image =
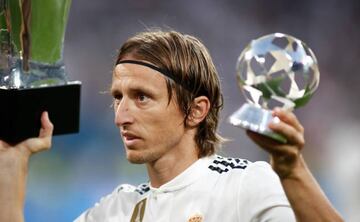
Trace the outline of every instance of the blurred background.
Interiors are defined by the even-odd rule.
[[[360,80],[359,66],[360,62],[360,1],[354,0],[270,1],[262,0],[185,0],[181,1],[149,0],[73,0],[65,39],[64,58],[69,79],[82,81],[81,130],[79,134],[54,137],[53,148],[48,152],[37,154],[31,159],[25,213],[27,222],[60,221],[72,221],[86,209],[93,206],[101,197],[112,192],[115,187],[122,183],[138,184],[148,180],[144,166],[129,164],[124,157],[124,152],[118,129],[113,125],[113,112],[110,106],[112,101],[108,92],[111,82],[112,69],[117,50],[127,38],[150,27],[170,28],[199,37],[208,48],[220,74],[225,101],[225,107],[221,116],[220,134],[231,139],[223,148],[221,155],[246,158],[252,161],[268,160],[268,156],[248,139],[243,130],[232,127],[227,122],[227,117],[245,102],[235,81],[235,65],[240,52],[251,40],[272,32],[283,32],[294,36],[304,41],[316,54],[320,67],[321,79],[319,87],[313,98],[308,105],[295,111],[305,128],[306,147],[303,152],[312,172],[331,201],[347,221],[360,221],[360,92],[359,88]]]

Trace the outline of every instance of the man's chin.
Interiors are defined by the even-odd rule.
[[[130,163],[135,164],[142,164],[146,163],[146,161],[140,158],[131,158],[127,157],[127,159]]]
[[[126,157],[129,162],[133,164],[143,164],[148,162],[147,158],[143,155],[135,151],[127,150],[126,153]]]

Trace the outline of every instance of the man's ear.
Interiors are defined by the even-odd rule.
[[[190,113],[186,121],[187,121],[187,125],[191,127],[194,127],[201,123],[206,117],[209,111],[210,107],[210,103],[209,99],[205,96],[198,96],[200,97],[196,97],[193,102]]]

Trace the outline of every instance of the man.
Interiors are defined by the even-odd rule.
[[[268,138],[249,132],[249,136],[258,144],[271,154],[271,166],[263,162],[252,163],[243,159],[221,157],[215,154],[223,138],[216,133],[219,111],[222,107],[222,98],[218,76],[211,58],[203,44],[194,37],[174,32],[155,31],[142,33],[131,38],[121,47],[113,74],[111,92],[114,98],[115,123],[118,127],[123,140],[127,158],[131,163],[146,164],[149,178],[149,182],[136,187],[129,185],[121,185],[92,208],[83,213],[76,221],[80,222],[105,221],[293,221],[342,221],[326,198],[308,170],[300,152],[304,145],[303,128],[293,113],[278,109],[273,110],[273,114],[279,117],[281,123],[272,123],[268,126],[276,132],[284,135],[288,140],[288,144],[279,144]],[[0,221],[23,221],[24,194],[28,159],[32,154],[51,147],[52,124],[44,112],[39,138],[32,138],[12,147],[3,141],[0,146]]]

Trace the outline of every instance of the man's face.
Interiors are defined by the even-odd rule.
[[[115,124],[119,127],[121,136],[123,140],[128,160],[133,163],[149,163],[154,162],[173,149],[178,149],[183,142],[185,133],[185,128],[183,122],[184,116],[176,104],[175,100],[168,101],[168,92],[165,77],[161,74],[154,70],[145,66],[134,64],[125,64],[118,64],[114,70],[111,90],[114,100]]]

